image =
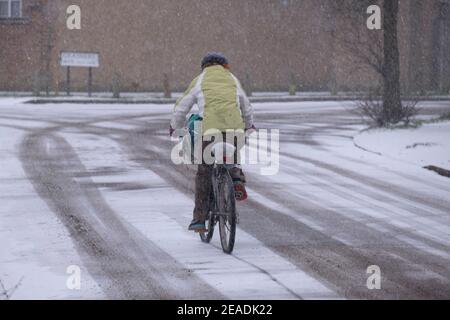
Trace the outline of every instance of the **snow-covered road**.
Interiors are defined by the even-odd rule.
[[[0,104],[0,243],[0,298],[58,298],[69,299],[92,298],[145,299],[241,299],[450,298],[450,180],[413,163],[371,153],[355,147],[352,139],[365,126],[350,111],[351,103],[323,102],[268,103],[255,105],[258,128],[280,129],[280,170],[276,176],[262,176],[258,166],[245,165],[251,199],[239,206],[240,220],[235,250],[231,256],[222,253],[217,237],[209,246],[201,243],[197,236],[187,231],[193,205],[193,168],[175,166],[170,159],[171,141],[166,137],[171,105],[22,105],[23,99],[1,99]],[[370,265],[379,265],[381,272],[381,290],[369,290],[366,285]],[[449,102],[432,102],[421,105],[424,116],[436,115],[450,108]],[[78,266],[82,272],[80,290],[68,289],[68,266]]]

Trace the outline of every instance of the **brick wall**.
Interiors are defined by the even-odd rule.
[[[168,75],[172,87],[179,90],[185,88],[190,80],[199,72],[199,63],[205,52],[212,50],[222,51],[230,58],[233,70],[243,81],[250,79],[255,90],[287,90],[290,78],[295,77],[301,89],[329,89],[331,78],[335,78],[340,88],[352,89],[360,86],[362,82],[371,83],[375,77],[369,68],[355,68],[347,54],[336,49],[329,35],[329,13],[327,9],[328,0],[176,0],[79,0],[75,1],[61,0],[48,2],[35,0],[24,0],[25,16],[31,18],[20,24],[7,24],[0,22],[1,49],[0,54],[0,90],[21,89],[31,89],[36,73],[41,74],[40,80],[48,78],[51,88],[64,89],[65,70],[58,65],[59,51],[94,51],[100,53],[101,68],[94,70],[94,86],[96,90],[110,90],[112,80],[115,74],[119,74],[125,90],[162,90],[164,74]],[[419,76],[409,69],[419,63],[424,67],[421,74],[427,87],[431,86],[433,51],[432,47],[433,21],[438,0],[423,1],[421,21],[415,32],[420,32],[423,41],[412,41],[410,35],[410,21],[417,16],[410,12],[412,0],[401,0],[400,38],[402,67],[402,78],[405,83]],[[82,30],[67,30],[65,9],[71,4],[79,4],[82,10]],[[72,69],[74,89],[86,88],[87,69]],[[422,53],[417,55],[419,45]]]

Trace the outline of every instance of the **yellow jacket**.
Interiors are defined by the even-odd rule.
[[[200,115],[204,118],[202,126],[203,133],[211,129],[216,129],[223,132],[229,129],[245,129],[253,126],[253,109],[239,81],[230,71],[219,65],[206,67],[203,72],[193,80],[188,88],[181,98],[176,102],[171,122],[172,129],[179,129],[184,127],[187,115],[196,103],[198,106]]]

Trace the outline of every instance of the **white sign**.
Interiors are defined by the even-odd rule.
[[[60,61],[61,66],[74,67],[90,67],[99,68],[99,53],[93,53],[71,52],[61,52]]]

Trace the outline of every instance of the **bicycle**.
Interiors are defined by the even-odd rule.
[[[216,224],[219,223],[219,229],[221,244],[224,253],[231,254],[234,248],[236,232],[236,226],[238,222],[238,214],[236,208],[236,204],[233,181],[229,171],[234,165],[218,163],[216,158],[212,172],[212,185],[210,199],[209,211],[205,223],[208,231],[200,233],[201,240],[206,243],[210,243],[213,236]],[[213,154],[217,154],[218,147],[223,149],[224,154],[234,154],[235,150],[235,146],[225,143],[220,143],[213,147]]]

